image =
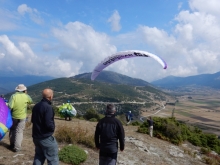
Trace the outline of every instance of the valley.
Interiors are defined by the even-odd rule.
[[[174,105],[170,104],[166,104],[165,108],[155,115],[155,116],[164,117],[174,117],[178,120],[190,125],[196,126],[206,133],[211,133],[215,134],[220,137],[220,97],[219,93],[220,91],[216,90],[210,90],[208,93],[206,90],[204,91],[199,90],[198,92],[184,93],[180,96],[181,91],[180,93],[179,91],[179,96],[176,96],[176,101]],[[146,112],[142,113],[142,116],[148,116],[153,112],[149,111],[151,112]]]

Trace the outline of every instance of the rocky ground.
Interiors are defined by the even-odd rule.
[[[185,143],[180,146],[176,146],[170,143],[156,138],[152,138],[145,134],[137,133],[137,126],[124,126],[126,137],[125,139],[126,143],[126,147],[124,151],[118,153],[118,160],[117,164],[122,165],[203,165],[202,158],[204,156],[199,153],[199,148],[193,146],[188,143]],[[33,163],[34,150],[34,146],[32,141],[31,132],[31,126],[30,126],[24,130],[24,139],[22,145],[22,150],[16,154],[7,148],[9,144],[8,133],[6,136],[0,143],[0,165],[28,165]],[[96,122],[90,122],[82,120],[74,119],[70,121],[61,120],[57,118],[55,122],[57,127],[62,125],[75,126],[79,125],[90,131],[92,133],[95,129]],[[98,165],[98,151],[84,147],[85,146],[79,146],[82,148],[88,153],[88,157],[86,161],[81,165]],[[64,144],[59,144],[59,148],[63,148]],[[60,165],[64,165],[65,163],[60,162]]]

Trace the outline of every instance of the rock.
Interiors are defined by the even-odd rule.
[[[12,157],[22,156],[25,154],[17,154]]]
[[[183,147],[188,147],[188,144],[182,144]]]
[[[211,153],[210,154],[214,155],[218,155],[215,151],[211,151]]]
[[[88,155],[88,151],[86,150],[84,150],[87,155]]]
[[[184,157],[183,153],[185,152],[181,150],[177,147],[175,146],[170,146],[169,152],[170,154],[171,155],[175,157],[179,157],[183,158]]]

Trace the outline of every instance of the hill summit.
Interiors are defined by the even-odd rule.
[[[110,71],[102,71],[99,75],[94,81],[98,81],[103,82],[115,84],[122,84],[136,86],[144,86],[149,85],[151,84],[143,80],[135,78],[131,78],[131,77],[114,72]],[[85,73],[74,76],[73,78],[82,79],[82,78],[91,80],[91,73]]]

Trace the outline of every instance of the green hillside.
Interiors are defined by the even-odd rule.
[[[50,88],[54,90],[54,101],[58,103],[66,102],[68,99],[72,102],[93,102],[97,101],[108,102],[130,102],[132,101],[141,102],[154,101],[155,96],[161,99],[165,99],[166,94],[165,93],[154,88],[150,86],[142,86],[144,87],[139,86],[137,87],[128,85],[116,84],[107,83],[95,81],[91,81],[86,79],[64,78],[59,78],[52,80],[48,81],[31,86],[28,88],[28,92],[32,97],[35,102],[41,100],[41,94],[42,89],[46,88]]]
[[[138,114],[141,109],[146,109],[150,107],[157,106],[158,102],[168,100],[165,98],[169,97],[167,94],[149,85],[145,86],[135,86],[122,84],[108,83],[100,81],[92,81],[88,79],[84,78],[58,78],[33,85],[28,87],[28,93],[32,98],[35,103],[41,100],[41,93],[44,88],[50,88],[54,90],[54,94],[53,105],[57,106],[60,105],[68,100],[75,105],[76,109],[80,109],[83,112],[92,107],[101,110],[105,108],[107,102],[111,102],[117,105],[118,112],[124,113],[126,111],[131,110],[137,114]],[[6,99],[10,97],[11,93],[6,95]]]
[[[117,84],[123,84],[137,86],[143,86],[150,85],[149,83],[143,80],[135,78],[131,78],[131,77],[114,72],[110,71],[102,71],[97,77],[95,80],[95,81],[99,81],[108,83]],[[84,74],[80,74],[73,77],[74,78],[78,78],[78,79],[82,78],[86,79],[91,80],[91,73],[82,73]]]

